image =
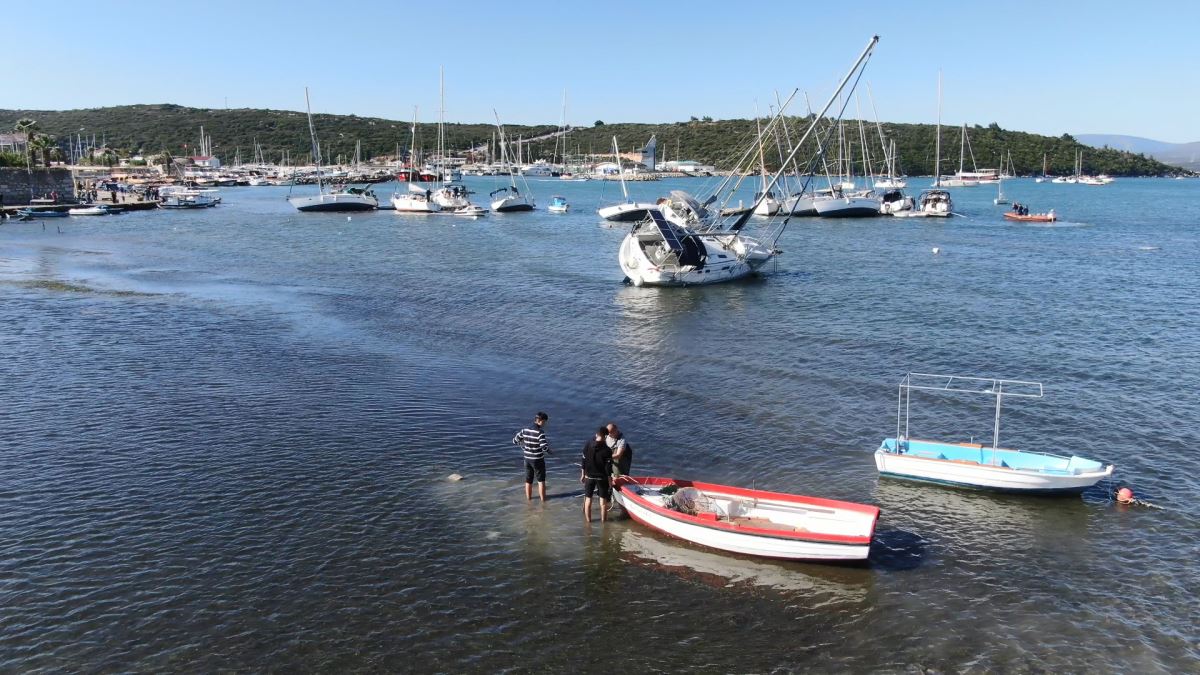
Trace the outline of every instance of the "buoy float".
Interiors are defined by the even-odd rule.
[[[932,248],[932,252],[935,256],[936,255],[940,254],[940,247],[934,247]]]
[[[1130,504],[1134,502],[1134,495],[1131,489],[1127,487],[1121,487],[1116,493],[1116,499],[1119,503],[1126,504]]]
[[[452,482],[459,481],[463,479],[462,475],[455,473],[451,473],[446,479]]]

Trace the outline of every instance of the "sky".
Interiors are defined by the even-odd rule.
[[[584,0],[427,3],[346,3],[273,0],[145,3],[60,0],[53,3],[7,3],[0,12],[0,26],[62,26],[5,53],[0,69],[0,109],[70,109],[141,103],[173,103],[189,106],[304,110],[304,87],[310,87],[314,111],[409,120],[416,105],[424,121],[437,119],[439,65],[445,68],[445,117],[450,122],[492,122],[494,109],[505,123],[554,124],[560,120],[565,89],[569,124],[682,121],[691,117],[748,118],[797,87],[817,104],[829,94],[874,33],[882,37],[864,75],[882,121],[933,123],[937,117],[937,76],[943,72],[943,124],[979,124],[1052,135],[1090,133],[1127,134],[1171,142],[1200,142],[1200,52],[1194,44],[1200,29],[1200,2],[1015,0],[940,2],[711,2],[707,0]],[[862,87],[864,116],[872,115]]]

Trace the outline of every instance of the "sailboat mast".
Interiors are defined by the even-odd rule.
[[[316,136],[312,117],[309,91],[306,86],[305,91],[307,116],[310,133],[311,144],[313,160],[316,167],[316,171],[319,193],[324,194],[321,167],[321,159],[319,146]]]
[[[623,195],[626,203],[630,203],[630,199],[628,193],[620,158],[617,138],[614,134],[613,139],[613,144],[614,160],[617,166],[620,183]]]
[[[940,135],[942,104],[942,75],[939,69],[938,78],[938,106],[935,149],[935,176],[934,187],[940,187]]]

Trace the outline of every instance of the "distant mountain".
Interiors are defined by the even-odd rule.
[[[1170,143],[1135,136],[1104,134],[1081,134],[1074,137],[1081,143],[1096,148],[1108,148],[1146,155],[1162,162],[1195,170],[1200,169],[1200,142],[1182,143]]]

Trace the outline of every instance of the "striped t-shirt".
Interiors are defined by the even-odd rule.
[[[529,460],[533,460],[544,459],[546,451],[548,450],[548,442],[546,436],[539,426],[533,426],[535,427],[525,428],[517,432],[513,439],[513,443],[522,447],[524,459]]]

